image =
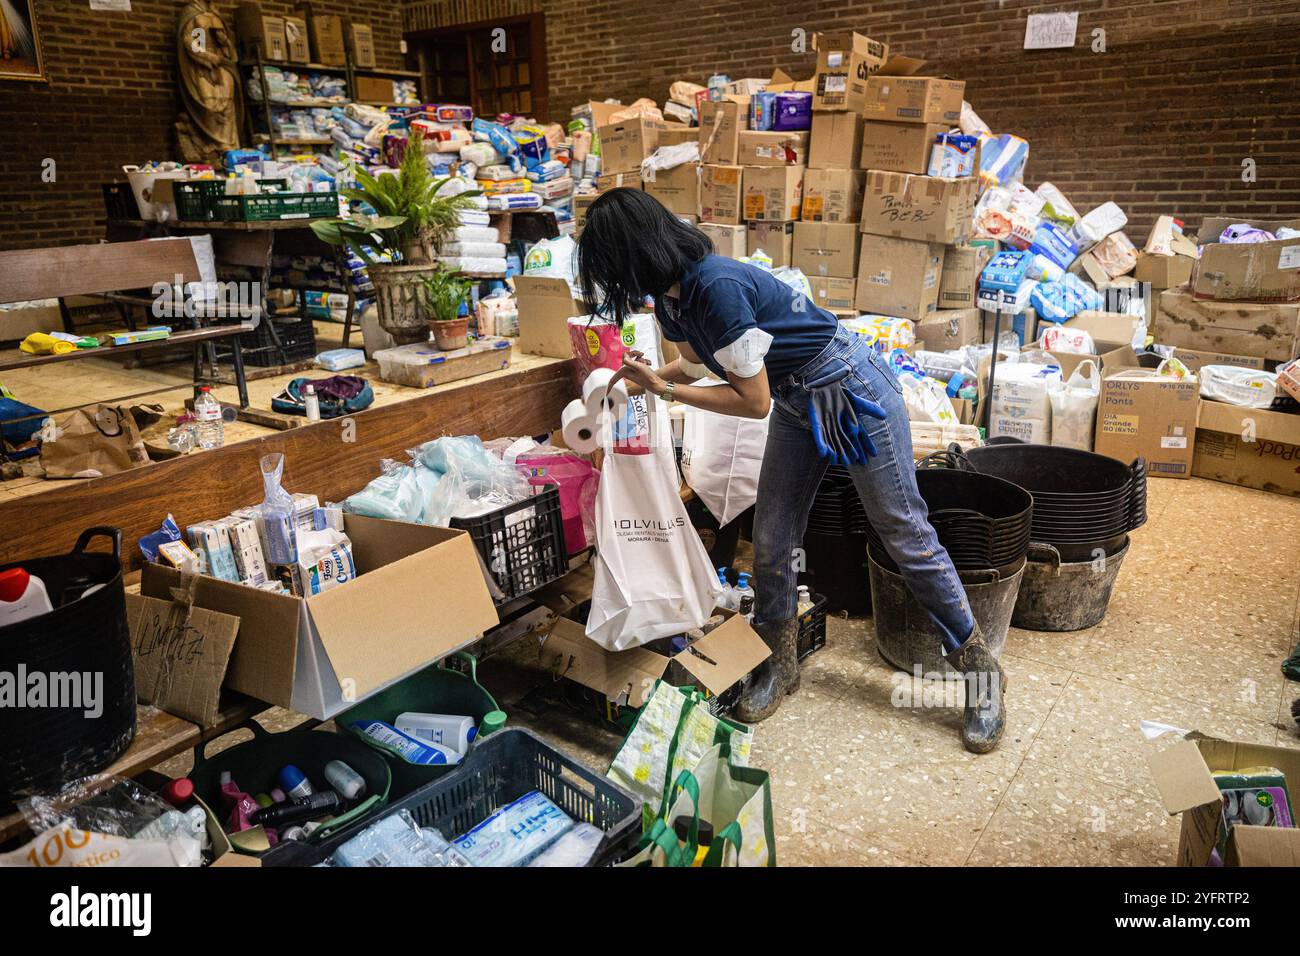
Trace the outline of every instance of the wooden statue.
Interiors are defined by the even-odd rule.
[[[237,62],[237,52],[233,36],[211,0],[186,0],[179,13],[177,36],[179,82],[184,111],[179,114],[176,126],[181,158],[188,163],[205,163],[221,166],[224,151],[239,148],[242,119],[242,101]]]

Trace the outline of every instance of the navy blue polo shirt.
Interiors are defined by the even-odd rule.
[[[839,323],[831,313],[817,307],[808,297],[786,285],[767,270],[712,253],[689,265],[681,278],[678,309],[662,299],[656,306],[656,315],[665,337],[674,342],[687,342],[710,371],[726,380],[726,373],[713,354],[738,339],[747,331],[757,327],[773,337],[764,361],[772,389],[818,356],[834,337]]]

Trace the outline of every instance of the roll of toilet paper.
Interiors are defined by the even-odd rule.
[[[571,450],[584,454],[592,453],[599,445],[598,425],[595,416],[589,413],[587,406],[579,399],[573,399],[563,411],[561,421],[561,432],[565,443]]]
[[[614,383],[612,390],[608,388],[617,371],[603,367],[592,370],[583,384],[583,401],[588,413],[594,420],[602,410],[602,404],[612,412],[616,418],[621,416],[625,410],[630,398],[625,380],[621,379]]]

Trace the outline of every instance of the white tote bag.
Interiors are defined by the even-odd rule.
[[[650,454],[614,454],[609,443],[609,428],[602,429],[605,449],[596,504],[596,555],[591,610],[586,627],[586,636],[609,650],[620,651],[702,626],[708,620],[721,597],[721,588],[707,553],[687,515],[680,494],[671,446],[664,443],[665,430],[660,427],[653,396],[650,400],[651,444]]]
[[[755,503],[759,478],[767,438],[769,418],[759,420],[739,418],[688,407],[684,421],[682,466],[683,478],[722,526],[727,524]]]
[[[1095,361],[1089,359],[1079,363],[1067,382],[1050,393],[1052,412],[1051,443],[1057,446],[1092,451],[1096,413],[1099,401],[1101,378]]]

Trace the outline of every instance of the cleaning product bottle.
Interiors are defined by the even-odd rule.
[[[40,578],[31,575],[22,567],[15,567],[0,573],[0,628],[5,626],[52,611],[52,606],[44,584]]]
[[[211,393],[210,386],[201,386],[194,403],[194,413],[197,421],[196,432],[200,447],[207,450],[222,446],[224,438],[224,423],[220,404]]]
[[[401,756],[406,762],[419,765],[442,765],[459,763],[464,756],[448,747],[419,740],[401,732],[391,725],[377,720],[353,722],[353,726],[362,734],[371,738]]]
[[[311,384],[306,384],[304,391],[304,400],[306,417],[308,421],[318,421],[321,419],[319,398],[316,393],[315,386]]]
[[[472,718],[467,716],[436,714],[415,712],[404,712],[395,719],[394,724],[399,731],[423,742],[449,747],[463,754],[468,751],[470,743],[476,734],[476,729]]]
[[[252,828],[254,824],[250,822],[250,817],[257,813],[260,809],[251,796],[241,790],[233,780],[230,771],[222,771],[220,778],[220,790],[230,811],[230,817],[227,832],[236,832]]]
[[[738,605],[738,598],[728,580],[726,567],[717,567],[719,582],[723,589],[723,593],[718,602],[718,606],[727,609],[736,609]]]
[[[797,615],[801,617],[811,609],[813,605],[811,594],[809,587],[805,585],[799,585],[797,591]]]
[[[740,572],[738,582],[735,590],[736,600],[736,608],[743,612],[742,607],[748,597],[749,612],[745,620],[752,620],[753,615],[752,608],[756,595],[749,582],[751,577],[748,572]]]
[[[471,743],[471,747],[476,747],[491,735],[502,728],[507,720],[507,714],[500,710],[493,710],[484,715],[476,729],[476,733]]]

